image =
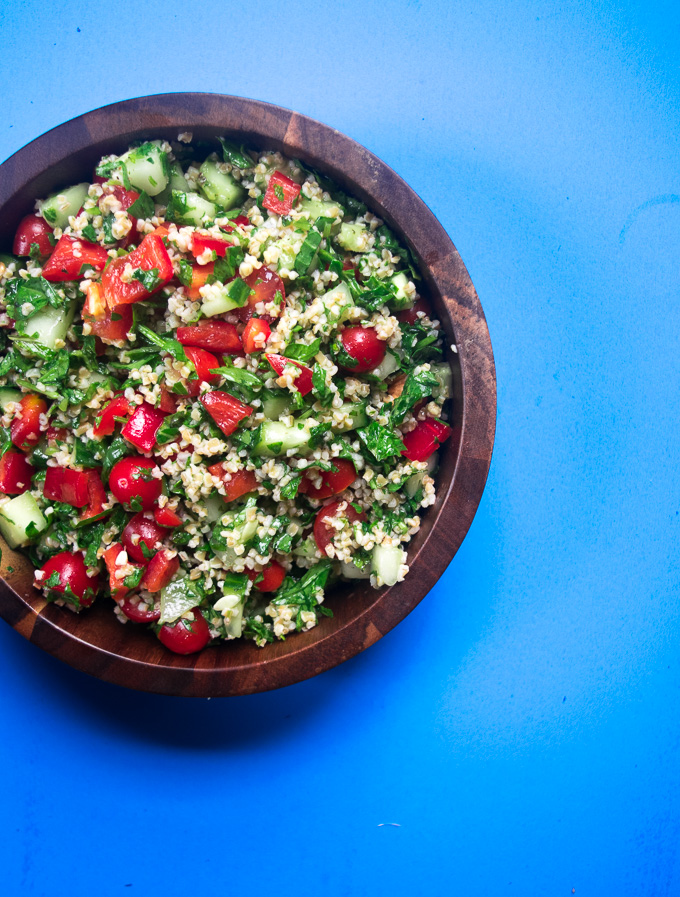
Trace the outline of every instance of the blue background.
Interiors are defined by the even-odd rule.
[[[41,2],[2,3],[4,89],[0,155],[3,159],[45,130],[99,105],[146,93],[191,90],[231,93],[271,101],[320,119],[355,138],[397,170],[431,207],[458,247],[484,304],[495,352],[499,390],[498,436],[487,489],[469,535],[441,582],[409,618],[369,651],[321,677],[281,691],[242,699],[182,700],[126,692],[75,673],[0,626],[2,798],[2,891],[7,895],[239,894],[414,895],[672,895],[680,893],[678,531],[678,345],[680,6],[674,3],[422,2],[406,0],[263,3],[89,2],[86,13],[67,3],[50,13]]]

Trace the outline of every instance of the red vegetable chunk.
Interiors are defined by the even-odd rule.
[[[213,384],[219,381],[219,375],[210,372],[220,366],[220,361],[211,353],[203,349],[191,346],[187,346],[185,350],[187,356],[194,365],[199,379],[187,381],[188,395],[194,397],[200,394],[200,384],[204,382]]]
[[[166,506],[165,507],[155,509],[154,514],[154,518],[156,522],[160,526],[168,528],[176,527],[181,525],[182,521],[175,511]]]
[[[266,358],[279,376],[283,374],[286,365],[293,365],[299,369],[301,373],[295,377],[294,385],[300,394],[304,396],[310,392],[313,384],[312,377],[312,370],[301,363],[277,354],[267,354]]]
[[[342,365],[346,370],[357,373],[363,373],[373,370],[381,364],[386,354],[386,342],[378,338],[377,332],[374,327],[351,326],[343,330],[340,336],[340,340],[345,351],[354,361],[354,365],[348,363]]]
[[[115,429],[116,423],[116,418],[123,417],[127,417],[133,411],[128,400],[123,395],[119,395],[110,401],[104,408],[97,418],[98,422],[93,428],[93,432],[96,438],[112,435]]]
[[[98,470],[76,471],[68,468],[54,467],[47,467],[43,490],[43,494],[46,499],[67,504],[79,508],[84,507],[90,503],[91,493],[91,479],[95,482],[93,489],[97,491],[97,484],[101,487],[101,481]]]
[[[217,390],[213,390],[202,395],[199,400],[225,435],[229,436],[236,430],[240,421],[252,414],[253,408],[242,403],[228,393]]]
[[[23,397],[20,402],[20,417],[15,417],[10,426],[10,437],[13,444],[22,450],[27,451],[34,447],[40,439],[41,430],[40,417],[47,412],[47,405],[44,399],[34,394],[30,394]]]
[[[36,580],[36,584],[42,588],[53,598],[63,596],[68,592],[68,599],[78,607],[87,607],[91,605],[100,588],[100,580],[98,575],[88,577],[83,553],[64,551],[55,555],[40,568],[43,574],[40,580]],[[48,584],[51,578],[59,580],[54,584]]]
[[[210,640],[210,634],[208,625],[198,608],[193,608],[193,614],[195,619],[191,621],[181,618],[173,624],[164,624],[158,632],[158,638],[164,646],[175,653],[184,655],[198,652],[204,648]]]
[[[286,574],[285,568],[276,560],[272,560],[260,573],[253,570],[246,571],[249,578],[254,584],[254,588],[262,592],[273,592],[278,590],[283,582]]]
[[[246,354],[250,354],[264,350],[267,341],[271,333],[271,329],[268,323],[261,318],[256,318],[252,317],[247,323],[242,336],[243,347]]]
[[[314,537],[319,550],[327,554],[327,547],[332,541],[336,531],[328,522],[332,519],[338,517],[347,519],[352,523],[367,520],[366,513],[356,511],[349,502],[337,500],[326,505],[319,510],[316,517],[313,530]]]
[[[128,593],[129,589],[124,583],[125,576],[119,576],[127,564],[117,564],[119,556],[125,549],[121,543],[114,543],[105,550],[103,557],[109,576],[109,587],[112,597],[117,601],[124,598]],[[135,569],[139,569],[143,565],[130,563],[128,559],[128,563]]]
[[[264,207],[278,215],[288,215],[292,209],[294,203],[301,191],[301,187],[285,175],[278,171],[275,171],[270,178],[268,186],[262,203]]]
[[[27,215],[21,221],[17,229],[14,239],[12,251],[14,255],[22,257],[30,256],[31,244],[37,244],[40,254],[46,256],[52,254],[53,246],[49,238],[54,231],[43,218],[36,215]]]
[[[22,452],[9,450],[0,459],[0,493],[7,495],[16,495],[24,493],[31,486],[31,480],[34,470]]]
[[[109,258],[107,250],[102,246],[79,239],[64,235],[59,240],[51,255],[43,267],[42,274],[45,279],[51,282],[65,282],[79,279],[84,266],[88,266],[97,271],[103,270]]]
[[[149,607],[148,605],[134,602],[127,595],[121,599],[117,599],[118,606],[123,613],[130,621],[140,623],[149,623],[156,622],[160,617],[160,608],[153,605]]]
[[[128,505],[136,499],[140,502],[142,510],[152,510],[162,491],[162,477],[153,476],[153,472],[160,470],[153,460],[137,456],[124,458],[115,463],[109,477],[109,487],[116,499],[124,505]]]
[[[244,350],[235,324],[223,321],[201,321],[199,324],[185,327],[178,327],[177,332],[177,339],[182,345],[196,347],[227,354],[240,354]]]
[[[144,452],[150,452],[156,444],[156,434],[165,417],[165,413],[146,402],[137,406],[134,412],[121,431],[121,435],[138,449]]]
[[[411,461],[426,461],[450,435],[452,428],[434,419],[427,419],[417,423],[415,428],[401,437],[406,448],[400,453]]]
[[[154,519],[140,512],[135,515],[128,523],[121,534],[121,540],[129,555],[133,560],[144,564],[148,563],[151,557],[157,550],[156,545],[164,539],[165,531]],[[147,553],[145,554],[141,544],[146,545]]]
[[[229,240],[216,238],[205,235],[194,233],[192,241],[192,254],[197,258],[203,254],[207,250],[215,252],[218,257],[224,257],[228,248],[233,244]]]
[[[209,465],[208,470],[213,476],[222,478],[225,488],[225,501],[228,502],[235,500],[257,489],[257,479],[254,471],[242,469],[234,473],[229,473],[225,468],[224,464],[221,462],[210,466]]]
[[[165,549],[161,549],[150,561],[141,582],[141,587],[146,589],[150,592],[157,592],[166,587],[171,581],[180,568],[180,562],[177,556]]]
[[[137,248],[130,253],[111,262],[102,275],[102,288],[109,308],[130,304],[147,298],[167,283],[173,276],[174,272],[172,263],[161,237],[155,234],[150,234],[145,237]],[[157,276],[157,282],[151,291],[138,280],[133,278],[130,282],[123,281],[123,274],[128,264],[136,271],[148,272],[155,269]]]
[[[299,487],[299,492],[305,494],[314,499],[325,499],[342,492],[354,483],[357,477],[354,465],[349,459],[341,459],[335,458],[331,462],[337,471],[325,471],[315,470],[313,475],[315,480],[318,475],[321,479],[321,484],[317,486],[313,485],[312,475],[307,474],[303,477]]]

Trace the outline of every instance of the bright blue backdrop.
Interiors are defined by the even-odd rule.
[[[444,578],[412,615],[370,651],[317,679],[274,693],[233,700],[191,701],[130,693],[69,670],[0,625],[0,653],[4,830],[0,843],[4,895],[62,895],[306,894],[361,895],[670,895],[680,894],[678,529],[680,503],[678,430],[680,198],[679,108],[680,8],[676,2],[577,3],[407,0],[266,3],[172,2],[62,3],[54,16],[35,0],[1,4],[3,105],[0,159],[66,119],[110,102],[146,93],[188,90],[223,92],[268,100],[320,119],[357,139],[398,171],[431,207],[456,243],[482,299],[495,349],[499,390],[498,432],[490,479],[474,525]]]

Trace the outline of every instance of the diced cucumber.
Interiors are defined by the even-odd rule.
[[[220,612],[224,619],[227,638],[237,638],[241,636],[243,623],[243,614],[248,586],[248,579],[245,574],[227,573],[222,588],[222,595],[213,606],[216,611]]]
[[[344,249],[350,252],[360,253],[367,252],[369,248],[369,231],[364,225],[343,223],[336,238],[338,244]]]
[[[378,545],[373,549],[372,558],[372,571],[382,579],[383,584],[390,586],[394,585],[398,580],[400,566],[406,562],[406,554],[400,547],[391,547]]]
[[[202,598],[197,582],[186,578],[174,580],[161,590],[160,599],[161,615],[159,621],[161,624],[174,622],[184,614],[191,610],[199,604]]]
[[[312,535],[307,537],[307,538],[299,542],[297,546],[293,549],[293,554],[298,557],[310,560],[317,559],[318,547]]]
[[[279,251],[279,256],[277,264],[278,270],[285,269],[291,271],[294,269],[296,256],[294,245],[302,239],[300,234],[286,230],[281,238],[273,243]]]
[[[41,214],[50,226],[63,228],[67,226],[69,217],[77,215],[82,206],[84,201],[88,194],[89,184],[83,182],[51,196],[39,204]]]
[[[271,396],[264,399],[262,405],[262,410],[266,418],[270,421],[278,421],[280,417],[289,412],[292,401],[290,393],[282,394],[281,395]]]
[[[49,305],[44,307],[26,321],[25,330],[26,335],[33,337],[41,344],[50,349],[55,349],[57,340],[65,340],[67,332],[73,321],[77,302],[73,301],[67,309],[57,309]]]
[[[154,143],[146,143],[141,146],[129,151],[122,156],[120,160],[125,163],[130,184],[135,188],[142,190],[153,197],[161,193],[169,183],[169,174],[167,154]]]
[[[180,224],[197,226],[209,221],[214,221],[218,208],[212,203],[199,194],[191,192],[184,192],[173,189],[167,207],[166,214],[167,220]]]
[[[22,398],[22,393],[18,390],[2,387],[4,388],[0,388],[0,407],[3,412],[7,410],[7,406],[11,403],[19,403]]]
[[[338,323],[346,319],[350,310],[354,304],[350,290],[346,283],[342,282],[320,297],[326,309],[327,316],[333,324]]]
[[[207,160],[200,166],[199,186],[209,201],[216,203],[221,208],[227,211],[240,205],[246,196],[246,192],[231,174],[220,171],[216,162],[211,160]]]
[[[34,498],[28,491],[6,502],[0,509],[0,531],[11,549],[28,545],[34,536],[46,529],[47,523]],[[30,528],[31,534],[26,533]]]
[[[244,304],[232,298],[231,293],[232,283],[222,285],[216,283],[210,291],[210,295],[206,298],[202,298],[201,309],[203,315],[210,317],[227,312],[236,308],[240,307]]]
[[[400,368],[400,359],[396,354],[389,350],[388,350],[381,364],[374,371],[370,372],[379,379],[384,380]]]
[[[309,214],[309,218],[313,223],[318,217],[338,218],[342,217],[344,210],[339,204],[333,201],[314,200],[302,197],[298,205],[299,210]]]
[[[437,465],[437,451],[427,459],[427,469],[422,471],[418,471],[411,476],[404,484],[404,490],[410,499],[412,498],[422,486],[425,475],[431,475]]]
[[[288,426],[278,421],[265,421],[261,426],[259,441],[254,450],[255,455],[271,457],[284,454],[291,449],[308,449],[311,436],[310,427],[307,421]]]
[[[369,420],[365,408],[365,404],[361,402],[349,402],[342,405],[337,409],[333,409],[339,413],[347,415],[347,423],[340,425],[333,425],[332,429],[335,431],[348,431],[369,425]]]
[[[206,513],[206,519],[208,523],[214,523],[221,518],[225,511],[225,501],[223,496],[218,493],[213,493],[208,498],[204,499],[202,503]]]
[[[342,561],[340,567],[341,576],[346,579],[369,579],[371,571],[368,564],[362,569],[361,569],[351,562]]]
[[[156,201],[167,206],[171,199],[172,190],[174,190],[184,193],[191,191],[189,185],[184,175],[180,166],[176,161],[169,164],[169,181],[165,189],[156,197]]]
[[[452,387],[452,380],[453,376],[450,364],[444,363],[431,364],[431,369],[440,384],[440,389],[433,394],[437,398],[447,398],[451,395]]]
[[[399,310],[407,309],[412,307],[414,303],[413,299],[404,291],[408,285],[409,281],[407,275],[403,272],[398,272],[390,278],[391,283],[396,287],[396,292],[390,300],[390,305]]]

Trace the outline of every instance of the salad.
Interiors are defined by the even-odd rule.
[[[174,142],[153,140],[99,160],[91,183],[83,182],[41,199],[18,226],[11,255],[0,255],[0,532],[10,547],[27,552],[35,568],[35,585],[47,599],[78,613],[95,601],[108,602],[121,623],[145,624],[169,650],[187,654],[224,640],[246,637],[260,646],[313,626],[331,610],[323,603],[326,589],[338,580],[367,579],[376,588],[397,583],[409,573],[405,547],[420,527],[422,511],[434,502],[437,448],[451,433],[445,406],[452,385],[440,327],[418,290],[419,277],[409,251],[365,205],[295,159],[248,149],[227,140],[201,145],[185,132]]]

